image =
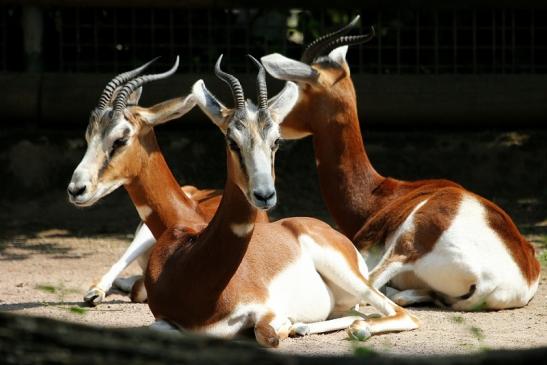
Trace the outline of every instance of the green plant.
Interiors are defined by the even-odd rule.
[[[35,286],[35,289],[42,291],[49,294],[55,294],[59,303],[53,306],[66,311],[75,314],[82,315],[86,314],[88,310],[85,308],[77,306],[68,306],[63,305],[65,296],[70,293],[79,293],[79,291],[75,289],[71,289],[67,288],[62,284],[56,286],[49,284],[39,284]],[[42,304],[46,306],[51,306],[47,302]]]

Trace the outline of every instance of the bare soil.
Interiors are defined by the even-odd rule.
[[[125,294],[113,290],[102,305],[92,309],[83,306],[82,297],[88,287],[106,271],[116,258],[122,254],[133,235],[108,234],[90,237],[77,236],[65,229],[45,229],[30,236],[15,235],[2,241],[0,247],[0,311],[48,317],[63,320],[110,327],[142,327],[153,323],[153,318],[146,304],[132,304]],[[524,308],[494,312],[464,313],[430,307],[411,308],[411,312],[420,318],[422,325],[420,329],[409,332],[376,336],[363,343],[349,341],[344,331],[285,340],[278,351],[313,355],[318,354],[349,354],[355,351],[375,351],[399,354],[435,354],[464,353],[490,349],[547,346],[547,283],[544,272],[537,296]],[[140,274],[140,268],[134,263],[123,275]]]
[[[139,219],[123,188],[102,200],[97,206],[86,209],[76,209],[68,204],[63,190],[73,169],[83,154],[82,132],[42,137],[37,136],[19,141],[11,134],[6,134],[0,149],[0,161],[10,168],[0,186],[0,227],[0,311],[49,317],[63,320],[110,327],[142,327],[152,323],[153,318],[146,304],[134,304],[122,293],[113,291],[101,306],[94,308],[83,307],[82,298],[89,286],[102,275],[126,248]],[[547,258],[547,192],[544,187],[547,176],[547,153],[544,142],[547,135],[546,131],[525,131],[516,133],[481,132],[453,133],[394,133],[380,132],[367,134],[366,138],[369,155],[382,174],[408,179],[435,177],[448,177],[500,204],[515,220],[521,230],[537,247],[544,264]],[[492,312],[462,313],[430,307],[417,307],[409,310],[423,321],[420,329],[409,332],[376,336],[363,343],[354,343],[348,340],[344,331],[285,340],[277,351],[306,354],[348,354],[357,351],[366,352],[371,350],[404,355],[466,353],[490,349],[547,346],[547,285],[545,267],[537,296],[525,308]],[[287,143],[278,154],[278,182],[280,205],[273,213],[274,218],[299,215],[317,217],[330,221],[321,200],[310,141],[298,143]],[[193,183],[201,187],[221,187],[224,176],[222,139],[208,146],[207,141],[217,134],[184,132],[160,138],[160,142],[181,183]],[[54,156],[33,167],[28,162],[30,157],[36,158],[35,149],[39,155]],[[137,274],[141,270],[134,264],[124,275]],[[35,185],[24,185],[34,180]]]

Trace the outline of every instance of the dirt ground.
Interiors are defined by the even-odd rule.
[[[0,242],[0,311],[49,317],[100,326],[123,327],[136,327],[147,326],[153,322],[153,318],[146,304],[132,304],[124,293],[114,291],[108,296],[103,304],[95,308],[83,307],[82,297],[88,287],[106,271],[116,258],[121,255],[131,238],[132,234],[98,234],[91,237],[73,233],[65,229],[43,229],[31,235],[14,234]],[[482,313],[461,313],[429,307],[414,308],[410,311],[421,319],[423,325],[420,329],[409,332],[376,336],[363,343],[355,343],[348,340],[344,331],[327,334],[290,339],[283,342],[279,351],[306,354],[349,354],[355,351],[367,351],[371,350],[396,354],[431,354],[464,353],[487,349],[547,346],[547,281],[544,269],[539,291],[526,308]],[[134,263],[124,275],[139,274],[141,269]],[[532,235],[531,239],[541,244],[542,236]],[[44,211],[55,210],[55,202]],[[84,211],[76,211],[75,215],[84,214]],[[104,229],[108,231],[108,224]]]
[[[74,167],[83,154],[83,145],[74,142],[79,136],[48,137],[0,147],[0,160],[9,160],[12,171],[22,171],[15,157],[47,147],[48,154],[58,167],[46,180],[38,180],[42,189],[12,197],[31,176],[27,175],[2,182],[4,195],[0,199],[0,311],[49,317],[100,326],[123,327],[140,327],[149,325],[154,320],[146,304],[132,304],[123,293],[112,292],[101,306],[94,308],[82,307],[82,298],[87,288],[104,273],[126,248],[138,219],[125,191],[120,189],[94,207],[86,209],[76,209],[68,205],[63,189]],[[544,141],[547,133],[540,131],[519,133],[492,133],[442,134],[420,133],[397,135],[386,133],[370,133],[367,139],[368,151],[379,170],[390,175],[410,179],[417,177],[449,177],[495,201],[510,213],[526,236],[535,243],[544,263],[547,257],[547,196],[544,188],[547,158]],[[371,350],[403,355],[465,353],[487,349],[547,346],[547,287],[545,265],[539,291],[529,305],[520,309],[481,313],[461,313],[429,307],[419,307],[410,309],[423,322],[420,329],[409,332],[376,336],[363,343],[354,343],[348,340],[345,331],[286,340],[277,351],[307,354],[348,354],[358,351],[367,352]],[[310,142],[286,145],[278,157],[280,207],[274,212],[274,216],[306,215],[329,219],[321,200],[314,168]],[[219,187],[223,179],[222,166],[215,158],[202,162],[205,170],[196,165],[184,164],[188,156],[209,156],[223,151],[209,151],[203,144],[181,143],[182,136],[175,135],[161,142],[181,182],[207,186],[204,182],[211,177],[215,182],[212,186]],[[139,273],[139,269],[135,264],[124,275]],[[196,137],[185,133],[184,138],[191,141]]]

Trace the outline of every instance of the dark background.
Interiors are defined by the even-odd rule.
[[[247,52],[259,57],[276,51],[298,60],[305,45],[316,37],[344,25],[356,14],[361,14],[360,30],[364,32],[373,24],[379,36],[366,45],[351,47],[347,55],[357,93],[360,118],[368,153],[380,174],[405,179],[440,177],[453,179],[507,208],[524,231],[542,232],[547,224],[545,181],[547,177],[544,122],[547,110],[547,3],[539,1],[420,1],[352,1],[331,5],[345,8],[327,9],[312,1],[275,1],[276,8],[258,9],[249,1],[177,1],[171,0],[53,1],[5,1],[0,4],[0,111],[0,232],[31,234],[43,228],[65,227],[78,234],[129,232],[138,219],[123,189],[104,199],[98,206],[81,211],[68,205],[64,191],[73,170],[85,152],[84,132],[90,112],[107,81],[116,74],[137,66],[157,56],[162,56],[151,71],[167,69],[178,53],[182,62],[176,77],[146,86],[141,104],[147,105],[186,93],[199,77],[218,95],[227,98],[226,86],[212,76],[213,65],[220,53],[225,53],[224,68],[239,75],[250,97],[254,91],[255,70],[246,57]],[[224,180],[224,145],[220,134],[196,109],[182,119],[157,129],[161,147],[181,184],[221,188]],[[308,215],[329,219],[320,197],[310,140],[284,143],[276,161],[280,203],[273,216]],[[281,84],[269,79],[272,95]]]

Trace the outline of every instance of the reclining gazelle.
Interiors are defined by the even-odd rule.
[[[238,79],[220,70],[221,56],[215,67],[215,74],[230,86],[236,106],[232,109],[223,106],[207,89],[201,80],[194,85],[193,94],[198,105],[226,136],[227,178],[221,203],[210,224],[202,230],[187,226],[185,222],[168,229],[152,249],[145,278],[149,306],[158,323],[230,338],[245,328],[254,328],[257,341],[264,346],[275,346],[292,331],[301,334],[338,329],[351,325],[350,333],[359,339],[374,333],[417,329],[417,321],[368,283],[366,264],[349,239],[323,222],[310,218],[290,218],[271,223],[254,223],[259,210],[266,210],[276,205],[276,192],[274,182],[274,159],[279,141],[279,125],[298,99],[298,88],[290,81],[278,95],[268,101],[264,68],[254,59],[259,68],[258,81],[258,106],[244,99],[244,94]],[[369,302],[386,317],[364,320],[359,317],[343,317],[327,321],[331,317],[355,306]]]
[[[144,108],[137,105],[141,95],[144,83],[169,77],[177,70],[179,57],[171,70],[162,74],[136,77],[154,61],[150,61],[137,69],[120,74],[108,83],[100,97],[98,105],[92,112],[86,134],[88,146],[85,156],[74,172],[68,188],[69,200],[77,206],[89,206],[121,185],[125,186],[132,199],[143,222],[138,228],[134,240],[123,255],[99,281],[85,295],[84,300],[92,305],[96,305],[101,302],[117,277],[130,263],[137,259],[142,269],[146,268],[150,249],[165,229],[182,218],[197,224],[205,224],[210,221],[220,202],[221,191],[209,190],[199,190],[192,186],[185,186],[181,190],[163,157],[156,140],[153,127],[172,119],[182,116],[196,104],[191,96],[172,99],[158,104],[150,108]],[[116,283],[119,288],[130,292],[138,276],[127,279],[119,279]],[[147,298],[142,285],[137,285],[131,296],[132,300],[142,302]],[[261,212],[256,216],[259,221],[268,221],[267,213]]]
[[[154,191],[164,185],[163,177],[151,179],[155,172],[142,169],[139,176],[133,175],[138,166],[126,165],[122,170],[116,165],[122,162],[101,153],[102,148],[87,153],[75,174],[75,186],[88,179],[93,198],[79,199],[89,206],[123,183],[128,187],[134,184],[147,186],[138,197],[128,189],[137,209],[145,203],[150,207],[147,217],[154,214],[173,227],[164,233],[152,250],[145,278],[149,296],[149,305],[159,322],[227,337],[232,336],[245,327],[254,327],[259,343],[272,347],[291,332],[302,334],[339,329],[352,325],[350,333],[361,340],[377,332],[399,331],[417,328],[417,320],[408,314],[368,284],[366,265],[349,240],[322,222],[309,218],[288,219],[273,224],[255,223],[256,216],[262,212],[255,205],[265,210],[275,204],[273,160],[278,136],[278,125],[296,101],[298,93],[295,84],[289,83],[279,95],[267,101],[263,70],[259,77],[261,88],[259,107],[243,102],[243,93],[236,79],[220,70],[220,59],[215,71],[223,80],[232,80],[237,108],[226,109],[205,88],[202,82],[195,83],[194,90],[199,104],[230,138],[228,152],[228,179],[220,207],[209,225],[190,214],[176,217],[169,213],[176,208]],[[109,126],[104,130],[102,125],[90,126],[88,137],[90,146],[102,133],[115,140],[109,133],[121,128],[130,128],[126,148],[138,148],[145,140],[147,148],[156,145],[150,125],[168,120],[174,108],[167,112],[158,106],[151,108],[127,107],[115,102],[113,116],[103,121]],[[360,317],[344,317],[322,322],[339,311],[370,301],[385,317],[365,320]],[[127,84],[119,95],[132,95],[145,80],[141,77]],[[177,115],[183,114],[190,108],[178,106]],[[186,106],[194,97],[181,98]],[[148,160],[141,156],[136,161],[137,165]],[[116,105],[121,105],[124,112],[117,112]],[[300,322],[321,321],[304,325]],[[187,204],[182,209],[192,209]],[[156,153],[156,159],[164,160]]]
[[[261,58],[269,74],[279,79],[297,82],[301,93],[298,103],[286,119],[282,132],[284,138],[302,138],[312,134],[322,194],[330,212],[341,231],[351,239],[373,269],[369,278],[377,289],[388,283],[401,291],[389,296],[400,305],[436,300],[459,310],[498,309],[524,306],[530,301],[538,288],[540,265],[534,255],[534,248],[519,232],[509,216],[495,204],[466,190],[456,183],[445,180],[424,180],[409,182],[383,177],[372,166],[365,151],[358,120],[355,93],[346,56],[348,46],[369,41],[374,35],[345,36],[358,22],[357,16],[348,26],[319,38],[307,47],[300,62],[275,53]]]

